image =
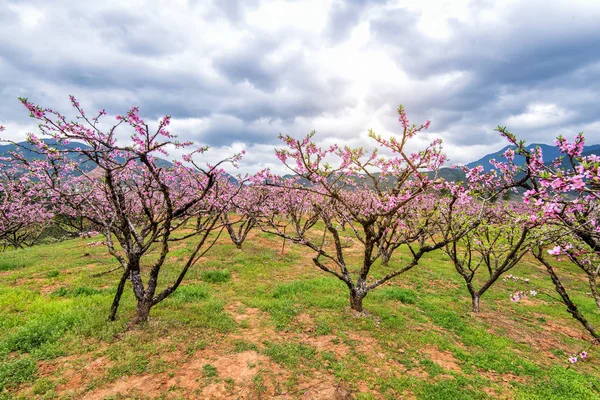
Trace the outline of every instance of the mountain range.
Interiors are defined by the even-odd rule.
[[[515,148],[515,146],[507,146],[496,152],[488,154],[481,158],[465,165],[470,168],[472,168],[481,164],[486,172],[492,170],[494,167],[488,162],[494,158],[498,161],[504,161],[502,154],[510,148]],[[549,163],[561,155],[560,151],[556,146],[545,144],[531,144],[525,147],[527,150],[531,150],[539,146],[542,151],[544,162]],[[583,155],[600,154],[600,144],[594,144],[596,145],[585,146],[584,148]],[[523,166],[525,163],[525,157],[516,154],[514,161],[516,165]]]
[[[19,142],[17,145],[13,144],[0,145],[0,157],[10,157],[12,152],[19,150],[27,160],[39,160],[44,157],[35,151],[36,147],[27,142]],[[68,144],[60,144],[54,139],[43,139],[43,141],[50,146],[60,150],[64,150],[80,148],[86,150],[91,150],[92,148],[85,144],[78,142],[71,142]],[[80,167],[84,172],[88,172],[94,169],[95,165],[91,161],[84,157],[75,153],[67,153],[67,158],[74,161],[77,161]],[[160,167],[168,167],[172,166],[172,163],[166,160],[158,158],[156,164]]]
[[[486,172],[494,168],[489,162],[492,158],[500,161],[504,160],[502,154],[508,149],[515,146],[506,146],[496,152],[493,152],[465,165],[471,168],[481,164]],[[542,149],[544,162],[549,163],[560,155],[560,151],[556,146],[545,144],[529,144],[526,149],[531,150],[538,146]],[[464,180],[465,174],[461,169],[444,167],[438,172],[438,176],[446,179],[452,181]],[[72,142],[66,145],[58,144],[56,140],[52,139],[44,139],[44,141],[51,146],[61,149],[73,149],[79,147],[85,149],[90,149],[92,148],[82,143]],[[42,157],[33,151],[27,150],[27,148],[32,149],[32,145],[21,141],[18,145],[23,146],[21,150],[26,158],[32,160],[41,158]],[[13,144],[8,144],[4,145],[0,145],[0,157],[9,157],[11,152],[17,150],[17,146]],[[583,155],[600,154],[600,144],[584,146]],[[95,168],[90,162],[81,158],[80,162],[84,170]],[[516,154],[515,159],[516,164],[522,166],[525,162],[525,158]],[[163,159],[159,159],[159,166],[168,167],[173,164]],[[77,161],[78,156],[75,154],[70,154],[67,156]]]

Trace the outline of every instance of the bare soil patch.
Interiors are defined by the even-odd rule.
[[[435,346],[428,346],[423,349],[422,352],[430,357],[433,362],[434,362],[444,369],[452,371],[457,372],[461,371],[461,369],[452,353],[448,351],[441,351],[438,347],[434,345]]]

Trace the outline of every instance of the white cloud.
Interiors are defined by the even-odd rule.
[[[565,122],[576,115],[575,112],[562,108],[555,104],[536,103],[536,104],[528,104],[526,111],[517,115],[511,115],[506,121],[506,125],[516,128],[541,128],[559,124]]]
[[[173,131],[182,138],[210,144],[216,154],[227,154],[243,143],[248,152],[241,169],[250,171],[279,164],[272,152],[278,133],[302,136],[315,128],[318,142],[372,146],[365,133],[370,128],[386,136],[399,132],[395,109],[402,102],[415,124],[432,119],[432,130],[416,138],[410,149],[426,145],[436,136],[443,137],[448,154],[454,162],[468,162],[505,145],[493,129],[502,122],[526,140],[551,142],[551,134],[585,130],[590,143],[600,142],[598,103],[600,96],[600,32],[597,28],[600,3],[586,1],[528,2],[507,1],[435,0],[418,1],[399,0],[219,1],[90,1],[58,0],[54,2],[0,0],[0,122],[9,128],[2,136],[20,139],[31,124],[15,97],[22,96],[63,111],[68,109],[68,94],[74,94],[90,111],[106,107],[110,114],[122,113],[135,104],[149,121],[167,113],[173,115]]]
[[[31,29],[36,27],[44,18],[44,14],[40,10],[35,7],[29,5],[23,4],[9,4],[8,7],[10,10],[16,13],[20,22],[22,27],[26,29]]]

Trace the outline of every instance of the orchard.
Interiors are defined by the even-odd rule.
[[[303,138],[280,136],[281,146],[274,153],[291,174],[284,177],[265,170],[253,176],[230,176],[224,167],[243,162],[243,154],[231,154],[212,164],[203,160],[210,149],[179,141],[169,129],[171,118],[165,115],[156,126],[146,123],[135,106],[107,126],[105,110],[89,116],[74,97],[70,98],[76,119],[21,98],[22,104],[39,124],[39,132],[28,135],[27,144],[13,143],[18,149],[1,160],[0,193],[0,241],[4,249],[22,249],[34,246],[49,228],[96,240],[114,260],[110,269],[94,272],[112,280],[112,302],[102,305],[107,325],[125,321],[127,330],[146,329],[156,310],[171,297],[175,301],[190,271],[206,269],[206,257],[223,245],[222,237],[228,237],[243,257],[248,243],[264,236],[277,238],[282,256],[292,247],[307,255],[312,263],[293,266],[299,270],[313,268],[343,284],[345,294],[338,293],[357,319],[371,319],[370,298],[392,284],[400,284],[432,267],[438,254],[448,258],[451,271],[457,275],[471,306],[463,310],[467,319],[495,313],[486,300],[501,282],[510,282],[517,290],[502,295],[511,306],[543,298],[561,307],[578,322],[589,338],[589,347],[563,358],[566,367],[595,356],[594,346],[600,339],[600,327],[592,323],[600,309],[600,156],[583,154],[584,136],[579,134],[572,143],[560,136],[554,141],[562,156],[548,163],[539,149],[530,150],[504,126],[497,129],[511,146],[486,173],[483,167],[464,168],[464,181],[445,180],[439,173],[446,161],[439,139],[418,151],[409,151],[411,140],[429,128],[429,123],[411,124],[403,107],[398,108],[399,135],[387,138],[370,131],[371,148],[319,147],[314,131]],[[544,272],[555,292],[539,290],[531,280],[519,276],[524,259],[533,260]],[[124,298],[135,301],[135,311],[118,314]],[[131,139],[123,144],[116,138],[125,131]],[[184,155],[167,163],[170,150]],[[573,285],[572,270],[586,286]],[[515,156],[525,157],[525,165],[515,163]],[[256,280],[257,288],[264,284],[265,277]],[[26,158],[24,151],[37,155]]]

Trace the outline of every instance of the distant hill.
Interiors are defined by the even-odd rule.
[[[500,161],[504,160],[502,155],[506,150],[513,146],[506,146],[496,152],[488,154],[475,161],[465,164],[469,168],[473,168],[479,165],[484,166],[484,171],[488,172],[495,168],[490,163],[491,158]],[[462,181],[466,181],[466,173],[459,168],[452,168],[444,167],[438,171],[437,176],[453,182]],[[555,145],[541,144],[529,144],[526,149],[531,150],[539,146],[542,150],[545,163],[549,163],[561,155],[560,151]],[[582,155],[587,156],[593,154],[600,154],[600,144],[585,146]],[[520,166],[525,165],[525,158],[521,156],[515,155],[515,163]],[[311,186],[307,180],[303,179],[298,182],[304,186]],[[427,174],[431,178],[435,175],[432,171]],[[294,175],[288,174],[283,178],[292,178]]]
[[[495,168],[488,162],[492,159],[496,159],[498,161],[502,161],[505,159],[501,156],[506,150],[515,146],[507,146],[497,152],[491,153],[483,157],[476,161],[466,164],[467,167],[472,168],[479,165],[483,166],[485,171],[487,172]],[[527,150],[531,150],[539,146],[542,150],[544,160],[545,164],[550,162],[561,155],[560,151],[556,146],[545,144],[531,144],[525,147]],[[584,149],[583,155],[600,154],[600,144],[585,146]],[[518,155],[515,158],[515,164],[522,166],[525,164],[525,158]]]
[[[495,168],[489,162],[492,158],[499,161],[503,160],[502,154],[509,148],[515,146],[506,146],[496,152],[488,154],[475,161],[466,164],[467,167],[472,168],[478,165],[482,165],[487,172]],[[459,168],[449,168],[445,167],[440,169],[436,175],[449,181],[465,181],[465,173]],[[555,146],[546,144],[531,144],[526,147],[529,151],[538,146],[542,148],[544,160],[547,164],[562,154]],[[92,148],[80,142],[71,142],[66,145],[58,144],[56,140],[52,139],[44,139],[44,142],[59,149],[73,149],[77,148],[88,149]],[[41,159],[41,156],[32,151],[27,150],[27,148],[33,148],[32,145],[26,142],[18,143],[26,148],[21,150],[25,157],[30,160]],[[75,154],[70,154],[69,157],[77,161],[78,156],[80,158],[79,162],[82,168],[87,172],[96,167],[88,160]],[[13,144],[8,144],[4,145],[0,145],[0,157],[9,157],[11,152],[17,150],[17,146]],[[597,144],[584,147],[583,155],[600,154],[600,144]],[[164,159],[158,159],[157,164],[161,167],[169,167],[174,164]],[[515,163],[520,166],[524,165],[525,161],[524,157],[516,155],[515,158]],[[305,186],[310,186],[309,182],[303,179],[298,182]],[[235,183],[237,179],[230,175],[230,180]],[[294,175],[287,174],[283,178],[290,178]],[[429,172],[428,175],[433,178],[433,173]]]
[[[442,168],[437,172],[437,177],[442,178],[448,181],[454,182],[461,181],[466,181],[466,173],[459,168]],[[433,177],[433,173],[429,171],[428,175],[430,178]]]
[[[18,145],[23,147],[12,144],[0,145],[0,157],[11,157],[11,152],[20,151],[27,160],[41,160],[43,157],[35,152],[35,147],[27,142],[19,142]],[[83,143],[77,142],[71,142],[68,144],[60,144],[54,139],[44,139],[42,140],[50,146],[60,150],[64,150],[80,148],[86,150],[91,149],[91,147]],[[86,158],[75,153],[70,153],[66,156],[70,159],[79,163],[81,169],[86,172],[93,170],[96,166]],[[169,167],[173,165],[170,161],[158,158],[156,164],[160,167]]]
[[[457,168],[442,168],[435,174],[432,172],[427,172],[428,177],[431,178],[437,177],[438,178],[442,178],[448,181],[456,182],[459,181],[465,181],[467,175],[461,169]],[[301,185],[307,187],[312,185],[307,179],[303,178],[297,182]],[[282,177],[285,179],[290,179],[295,177],[291,174],[287,174]],[[391,184],[396,182],[393,178],[387,182]],[[373,173],[375,177],[379,176],[379,173]],[[368,184],[372,182],[367,181]]]

